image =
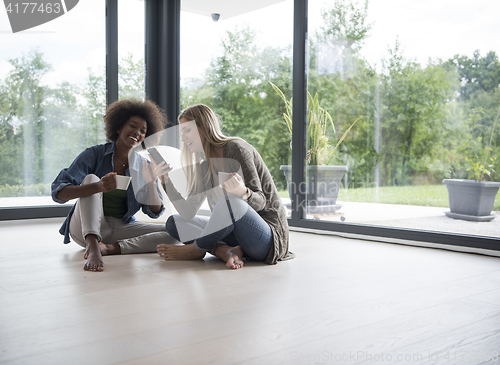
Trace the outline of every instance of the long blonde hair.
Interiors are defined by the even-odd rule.
[[[235,137],[228,137],[223,134],[220,121],[216,114],[207,106],[203,104],[198,104],[193,106],[189,107],[182,111],[178,118],[179,122],[183,117],[189,121],[195,121],[199,131],[203,133],[204,139],[203,148],[204,152],[191,153],[184,143],[181,146],[182,163],[184,171],[187,176],[188,187],[188,191],[193,191],[200,194],[202,187],[202,182],[203,178],[209,178],[213,186],[213,175],[211,158],[215,153],[215,149],[223,146],[232,140],[238,140],[241,138]],[[202,176],[200,163],[205,157],[208,163],[208,176]]]

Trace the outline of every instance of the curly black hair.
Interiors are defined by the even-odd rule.
[[[147,137],[163,130],[166,124],[168,123],[164,112],[160,109],[158,105],[152,101],[147,99],[143,101],[139,99],[135,99],[125,99],[116,101],[109,105],[104,116],[103,117],[105,125],[105,133],[108,140],[113,142],[117,140],[118,136],[118,132],[129,119],[134,116],[138,116],[144,119],[147,124],[147,128],[146,137]]]

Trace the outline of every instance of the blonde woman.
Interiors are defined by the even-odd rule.
[[[185,109],[179,117],[182,145],[181,150],[184,170],[187,176],[189,194],[185,200],[166,174],[163,178],[164,189],[179,214],[169,217],[166,223],[166,230],[174,238],[185,244],[180,246],[165,244],[158,245],[158,254],[168,260],[202,259],[209,252],[225,261],[228,268],[237,269],[242,268],[246,257],[272,264],[294,257],[288,250],[289,237],[286,211],[279,196],[269,171],[256,149],[240,138],[226,136],[222,133],[219,120],[213,111],[205,105],[200,104]],[[207,199],[211,212],[210,217],[195,216],[205,199]],[[219,181],[220,173],[229,173],[229,177],[225,182]]]

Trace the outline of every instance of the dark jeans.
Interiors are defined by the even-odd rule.
[[[273,243],[273,239],[272,232],[269,226],[257,212],[241,199],[233,195],[228,195],[229,203],[231,209],[229,209],[225,198],[221,199],[215,206],[213,211],[210,217],[197,216],[190,220],[186,220],[179,215],[173,215],[169,217],[166,223],[166,229],[169,234],[176,239],[186,244],[194,243],[196,248],[202,251],[209,252],[213,254],[216,246],[221,241],[230,246],[234,247],[239,245],[248,257],[261,261],[265,260],[270,250]]]

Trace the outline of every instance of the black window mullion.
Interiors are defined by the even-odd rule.
[[[180,111],[180,12],[181,4],[180,0],[157,1],[146,0],[146,19],[145,24],[146,28],[145,73],[145,91],[147,97],[158,104],[165,112],[170,123],[175,125]],[[165,135],[166,140],[162,142],[178,148],[178,138],[174,133]]]
[[[305,197],[304,190],[300,188],[304,185],[304,173],[306,150],[306,132],[307,94],[306,61],[308,0],[294,0],[294,30],[293,53],[293,109],[292,122],[293,126],[292,145],[292,187],[291,192],[292,210],[291,225],[298,224],[304,215]]]
[[[109,105],[118,99],[118,9],[117,0],[106,0],[106,104]]]

